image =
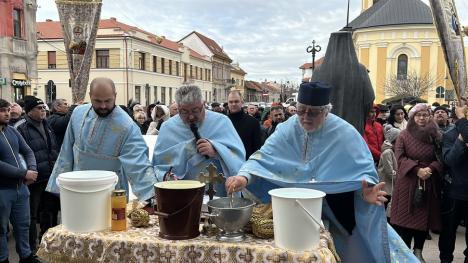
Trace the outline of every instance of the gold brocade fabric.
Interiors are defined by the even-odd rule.
[[[201,235],[195,239],[174,241],[162,239],[158,235],[159,229],[155,221],[157,217],[151,216],[150,227],[144,228],[137,228],[131,227],[126,231],[118,232],[106,231],[90,233],[75,233],[64,230],[61,225],[50,229],[43,236],[37,255],[41,258],[51,263],[58,262],[84,263],[105,262],[184,262],[191,263],[200,262],[205,263],[218,262],[244,262],[248,263],[259,262],[269,262],[273,263],[288,262],[310,263],[315,262],[331,263],[338,262],[330,235],[326,232],[320,234],[320,243],[318,247],[309,252],[296,253],[275,247],[273,239],[267,240],[257,239],[249,234],[244,242],[226,243],[217,241],[215,237],[208,237]]]

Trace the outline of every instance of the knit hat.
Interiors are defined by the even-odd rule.
[[[394,127],[391,126],[393,125],[386,125],[384,129],[385,129],[384,134],[385,140],[391,143],[393,143],[397,138],[401,130]]]
[[[409,112],[409,118],[412,119],[417,112],[424,111],[428,111],[430,115],[431,114],[432,114],[431,110],[431,106],[427,104],[423,103],[418,103],[420,104],[416,104]]]
[[[433,112],[434,112],[434,113],[439,110],[444,110],[447,114],[448,116],[449,114],[449,110],[445,107],[441,106],[437,106],[437,108],[436,106]]]
[[[312,106],[324,106],[330,104],[330,95],[332,88],[330,85],[320,82],[304,82],[300,85],[298,97],[298,102],[305,105]]]
[[[45,106],[45,103],[40,99],[34,96],[25,96],[24,99],[24,109],[26,113],[27,113],[33,109],[35,107],[39,105],[44,104]]]

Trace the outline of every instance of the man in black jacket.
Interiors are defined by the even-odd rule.
[[[57,141],[58,149],[60,149],[62,144],[65,133],[71,116],[74,109],[77,105],[73,105],[70,107],[66,99],[56,99],[52,104],[51,110],[52,114],[48,117],[47,121],[53,130]]]
[[[262,135],[259,123],[255,118],[246,113],[242,110],[243,102],[241,95],[238,91],[232,91],[228,96],[228,107],[229,111],[228,116],[233,124],[237,132],[243,143],[244,147],[246,151],[246,160],[252,154],[259,149],[263,145]]]
[[[46,186],[58,155],[58,149],[54,133],[46,120],[46,113],[44,101],[33,96],[25,96],[25,108],[26,115],[23,120],[19,121],[15,126],[19,132],[23,137],[28,145],[34,153],[37,165],[38,176],[35,183],[29,185],[30,197],[30,210],[31,217],[30,234],[30,246],[33,251],[36,249],[37,241],[37,234],[36,225],[38,221],[41,229],[41,236],[49,228],[57,225],[57,215],[59,208],[59,198],[45,191]]]
[[[442,228],[439,240],[440,260],[444,263],[453,261],[453,253],[455,246],[457,228],[461,220],[468,222],[468,128],[468,122],[464,113],[468,107],[466,105],[462,107],[456,107],[455,111],[457,119],[454,127],[446,132],[443,136],[443,159],[448,168],[450,177],[444,188],[442,202]],[[468,248],[465,248],[464,254],[465,258],[464,262],[468,262]],[[468,242],[468,231],[465,231],[465,241]]]
[[[0,185],[0,263],[8,263],[8,250],[7,237],[9,221],[12,225],[16,244],[16,250],[19,255],[21,263],[30,262],[39,262],[31,251],[29,244],[29,226],[30,222],[29,205],[29,192],[26,185],[35,181],[37,177],[36,166],[36,162],[33,153],[19,133],[15,129],[8,125],[10,118],[10,103],[0,98]],[[25,163],[21,162],[20,153],[24,157]]]

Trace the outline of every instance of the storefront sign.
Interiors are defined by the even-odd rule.
[[[29,80],[21,80],[13,79],[11,83],[13,85],[11,86],[22,87],[29,86],[31,85],[31,81]]]

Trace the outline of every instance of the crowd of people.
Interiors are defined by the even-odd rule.
[[[468,185],[468,151],[467,146],[468,136],[468,122],[465,117],[466,106],[449,108],[449,105],[440,105],[436,102],[431,106],[427,104],[420,104],[404,106],[396,105],[390,108],[385,105],[375,105],[369,113],[366,124],[364,137],[378,169],[380,180],[386,183],[385,191],[389,194],[389,201],[386,205],[388,220],[409,247],[414,249],[414,253],[421,262],[425,262],[422,253],[425,241],[432,238],[430,231],[440,234],[439,241],[440,258],[441,262],[452,262],[455,245],[457,227],[468,219],[468,196],[466,192]],[[468,250],[464,249],[465,262],[468,262]],[[468,233],[465,233],[465,239],[468,240]]]
[[[241,94],[237,91],[230,92],[226,104],[204,102],[198,86],[182,86],[176,92],[174,102],[167,106],[157,102],[146,107],[135,101],[119,106],[115,104],[116,92],[113,81],[107,78],[96,78],[91,82],[89,95],[91,103],[77,103],[71,106],[65,99],[57,99],[49,105],[35,96],[26,96],[23,101],[11,102],[0,99],[0,168],[2,172],[0,184],[0,263],[8,262],[7,234],[11,225],[21,262],[39,262],[35,254],[41,236],[49,228],[57,225],[57,215],[60,208],[56,178],[63,172],[94,169],[115,171],[119,177],[117,188],[128,190],[130,185],[137,198],[150,204],[154,203],[154,183],[163,180],[168,174],[179,179],[194,179],[212,162],[227,180],[214,186],[218,196],[240,191],[245,195],[263,202],[269,202],[267,190],[279,187],[296,186],[318,189],[326,192],[324,217],[331,222],[330,227],[340,256],[347,260],[373,260],[377,262],[390,262],[391,257],[406,259],[413,257],[407,253],[413,240],[414,255],[423,263],[422,250],[430,230],[440,233],[439,245],[441,262],[452,262],[457,227],[462,220],[468,221],[468,196],[465,191],[468,181],[464,177],[468,172],[468,120],[463,116],[467,106],[453,108],[452,112],[443,106],[431,107],[425,104],[417,104],[410,109],[397,105],[389,108],[383,105],[376,106],[369,112],[364,135],[360,134],[348,123],[331,113],[332,107],[329,98],[332,87],[322,83],[303,83],[300,88],[298,102],[285,108],[279,102],[267,108],[260,108],[254,104],[245,105]],[[141,135],[158,135],[151,163],[148,157],[148,147]],[[387,221],[393,226],[387,228]]]

